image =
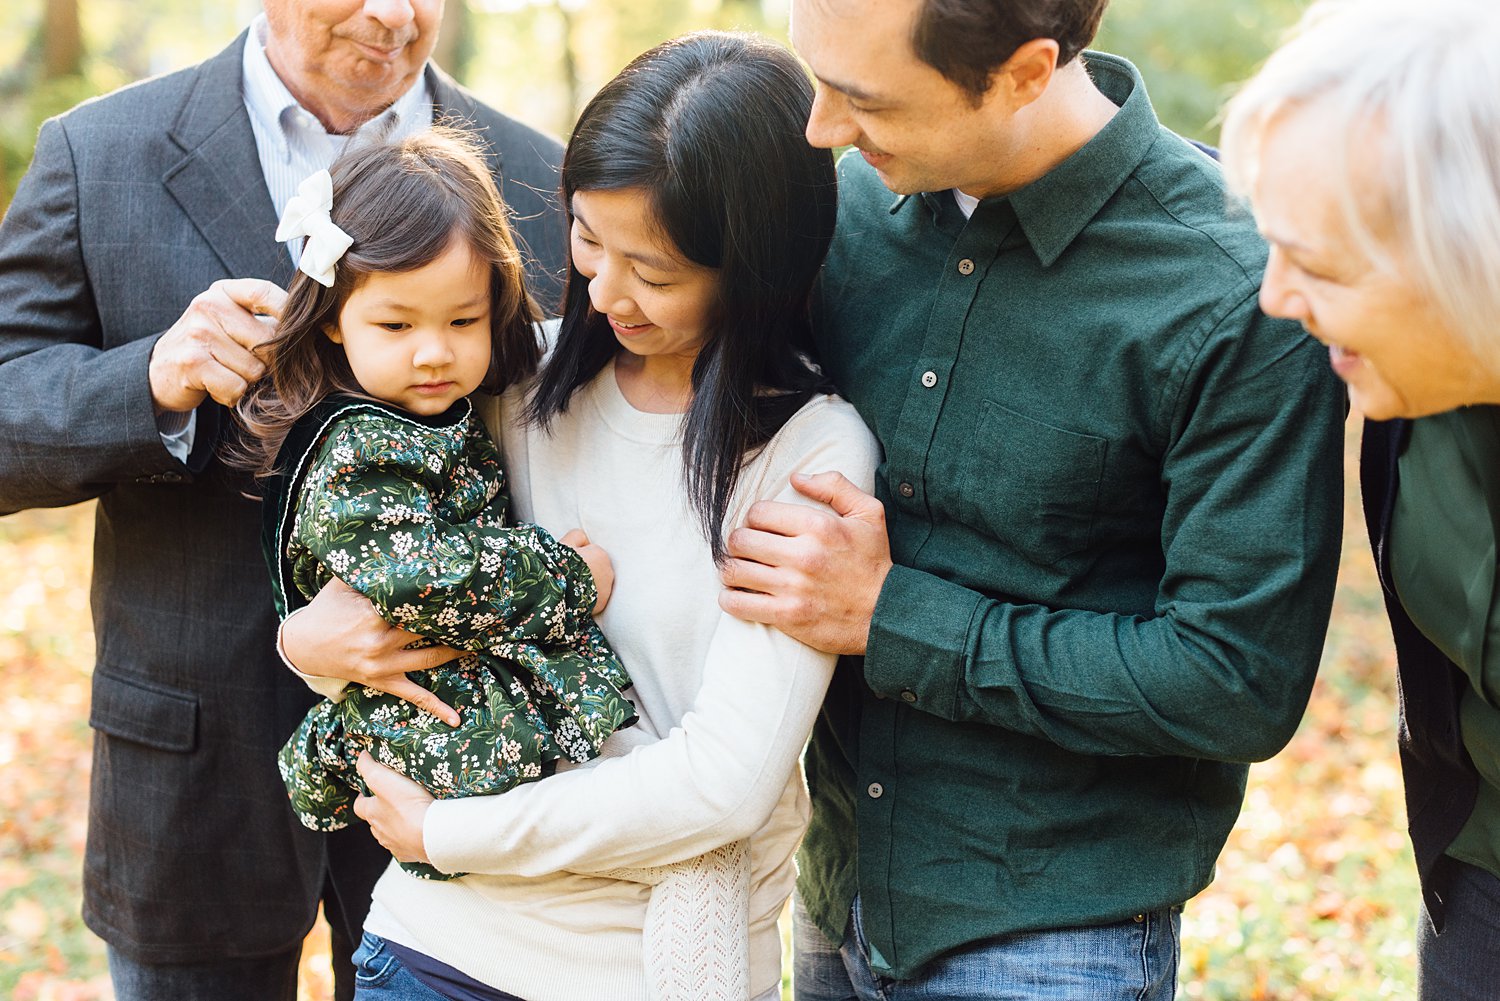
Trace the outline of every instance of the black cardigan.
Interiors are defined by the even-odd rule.
[[[1409,824],[1425,905],[1437,931],[1443,927],[1443,904],[1454,862],[1444,854],[1472,813],[1477,795],[1479,775],[1460,737],[1459,700],[1469,682],[1463,672],[1417,629],[1395,595],[1390,566],[1389,541],[1398,480],[1398,459],[1410,434],[1410,421],[1366,422],[1362,442],[1360,476],[1365,518],[1395,642],[1400,704],[1399,748],[1404,781]]]

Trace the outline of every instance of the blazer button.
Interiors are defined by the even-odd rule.
[[[918,697],[915,692],[909,689],[905,689],[900,694],[900,696],[904,702],[911,704],[917,702]]]
[[[880,783],[876,782],[870,784],[867,789],[868,795],[873,799],[879,799],[884,793],[883,787]]]
[[[930,370],[923,373],[921,377],[921,384],[926,388],[933,388],[937,383],[938,379],[935,372]]]
[[[898,487],[899,494],[904,498],[912,498],[915,493],[915,488],[910,482],[901,482]]]
[[[970,259],[965,258],[959,261],[957,265],[957,269],[959,273],[965,276],[971,275],[975,269],[975,263]]]

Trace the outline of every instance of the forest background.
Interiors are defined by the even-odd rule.
[[[1417,896],[1395,754],[1394,662],[1352,483],[1357,421],[1350,420],[1344,555],[1335,612],[1310,710],[1289,748],[1252,769],[1245,810],[1219,863],[1215,884],[1188,905],[1183,922],[1181,997],[1219,1001],[1359,1001],[1412,996]],[[0,872],[0,996],[22,1001],[102,1001],[111,997],[102,946],[78,917],[90,749],[87,719],[93,640],[87,612],[93,504],[0,517]],[[447,0],[437,61],[488,101],[528,123],[563,137],[586,97],[636,54],[660,39],[700,27],[754,29],[785,41],[788,0]],[[13,0],[0,6],[0,207],[6,203],[27,166],[39,122],[94,94],[200,60],[225,46],[260,10],[256,0]],[[1303,9],[1307,0],[1113,0],[1096,46],[1131,58],[1142,70],[1159,117],[1179,133],[1213,143],[1218,109],[1235,83],[1247,77]],[[331,998],[325,935],[315,928],[303,963],[303,1001]]]

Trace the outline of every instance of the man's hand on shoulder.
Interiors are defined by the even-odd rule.
[[[814,476],[794,475],[793,485],[801,494],[828,505],[832,511],[801,505],[761,500],[751,507],[744,526],[734,530],[727,539],[730,558],[720,574],[726,589],[720,594],[720,608],[737,618],[774,625],[794,638],[824,652],[864,654],[874,609],[892,564],[882,504],[838,473],[821,473]]]
[[[162,335],[153,348],[149,365],[150,390],[157,413],[193,411],[207,396],[228,407],[236,404],[250,384],[262,377],[266,367],[254,350],[272,336],[287,294],[278,285],[261,279],[229,279],[216,282],[194,299],[176,322]]]

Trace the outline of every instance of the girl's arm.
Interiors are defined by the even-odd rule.
[[[387,622],[460,649],[478,651],[517,642],[546,643],[571,638],[589,619],[597,595],[587,565],[577,552],[534,525],[505,526],[503,503],[491,503],[473,520],[449,522],[438,508],[444,485],[434,480],[434,449],[423,430],[395,420],[353,418],[337,424],[303,480],[295,536],[321,566],[367,597]],[[477,470],[464,462],[454,475],[468,477],[487,475],[500,484],[498,468]],[[313,591],[325,581],[306,582]]]
[[[561,870],[591,872],[674,863],[755,833],[765,824],[786,788],[820,706],[836,660],[771,628],[722,615],[707,654],[702,686],[690,711],[666,739],[586,768],[562,773],[499,795],[432,803],[422,824],[425,854],[442,870],[535,876]],[[838,470],[865,489],[871,488],[877,455],[873,439],[851,410],[844,408],[820,415],[814,438],[778,469],[776,499],[810,504],[786,484],[790,473]]]

